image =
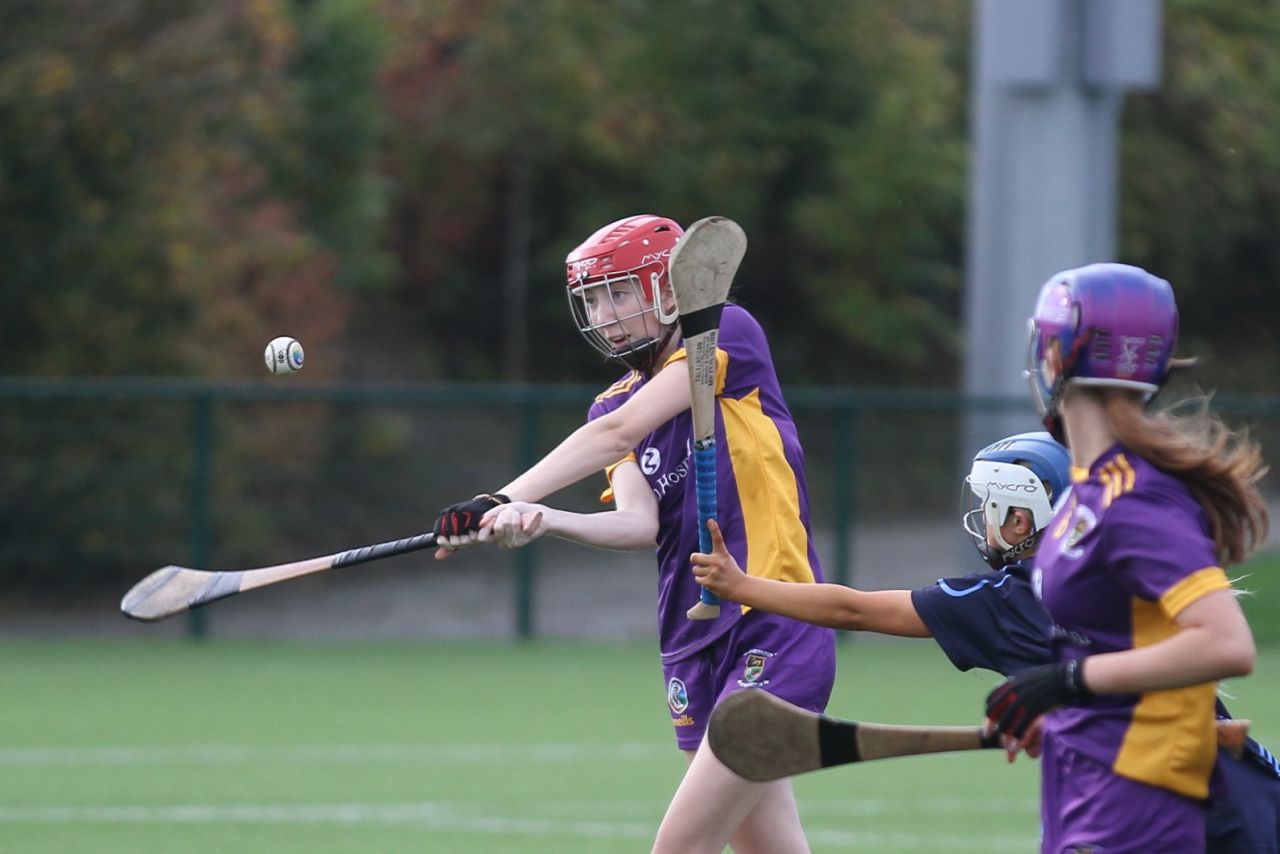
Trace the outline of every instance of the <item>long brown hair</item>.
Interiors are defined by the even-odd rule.
[[[1268,470],[1259,445],[1248,437],[1247,431],[1234,432],[1209,410],[1209,398],[1199,396],[1160,408],[1146,408],[1134,396],[1122,393],[1105,395],[1105,414],[1119,442],[1160,469],[1183,480],[1207,513],[1218,557],[1224,566],[1241,563],[1265,540],[1270,526],[1267,507],[1256,485]]]

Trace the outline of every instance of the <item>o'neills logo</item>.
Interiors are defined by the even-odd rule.
[[[694,726],[696,722],[694,718],[686,714],[685,714],[673,719],[673,725],[677,727],[685,727]]]

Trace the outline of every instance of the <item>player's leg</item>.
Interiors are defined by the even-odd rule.
[[[730,839],[730,846],[736,854],[764,854],[768,852],[785,851],[808,852],[809,848],[802,826],[791,780],[789,778],[765,784],[766,788],[756,805],[741,823]]]
[[[736,854],[802,854],[809,851],[800,822],[789,779],[767,783],[752,783],[734,774],[719,762],[705,744],[691,756],[689,767],[662,821],[653,849],[656,854],[721,853],[727,840]]]
[[[767,614],[753,612],[747,615],[733,633],[733,658],[726,660],[721,676],[722,696],[737,690],[763,690],[808,710],[820,712],[825,710],[834,683],[835,671],[834,631]],[[785,779],[763,784],[745,784],[764,787],[756,796],[755,804],[731,836],[731,844],[736,854],[754,854],[758,852],[807,852],[809,847],[803,831],[791,781]],[[718,773],[731,774],[704,743],[702,751]]]
[[[711,708],[720,697],[737,690],[766,690],[806,709],[824,711],[834,680],[834,634],[831,630],[753,611],[726,636],[693,661],[667,666],[668,698],[674,715],[681,707],[685,712],[675,719],[680,746],[688,751],[695,733],[701,740]],[[752,783],[730,772],[700,740],[687,772],[676,793],[659,830],[655,851],[720,851],[731,840],[736,852],[808,852],[790,782]]]

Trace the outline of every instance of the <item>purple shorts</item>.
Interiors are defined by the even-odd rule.
[[[1118,776],[1106,766],[1068,748],[1046,730],[1042,760],[1042,854],[1203,854],[1206,842],[1205,803],[1168,790]]]
[[[835,675],[835,634],[833,630],[774,615],[753,611],[746,615],[722,638],[686,658],[663,665],[668,704],[679,748],[695,750],[702,740],[710,713],[721,697],[738,690],[764,690],[803,708],[817,712],[824,712],[833,687]]]

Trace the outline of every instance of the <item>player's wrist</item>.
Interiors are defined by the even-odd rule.
[[[1088,686],[1085,680],[1084,669],[1084,659],[1070,659],[1062,664],[1062,674],[1064,685],[1068,694],[1072,700],[1084,700],[1093,697],[1094,693]]]

